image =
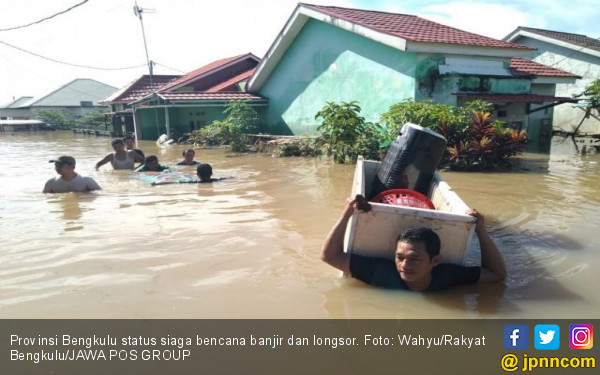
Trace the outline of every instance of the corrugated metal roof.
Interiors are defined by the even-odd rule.
[[[31,103],[31,107],[42,106],[79,107],[82,101],[87,101],[92,102],[95,106],[100,101],[118,89],[116,88],[92,79],[76,79],[59,88]]]
[[[20,97],[17,99],[12,101],[1,106],[0,107],[1,108],[9,109],[10,108],[18,108],[26,106],[32,102],[33,97],[27,96],[22,96],[24,97]]]
[[[531,47],[486,37],[437,23],[412,15],[401,14],[327,6],[321,6],[301,3],[301,5],[325,14],[390,35],[414,42],[431,43],[503,48],[535,49]]]

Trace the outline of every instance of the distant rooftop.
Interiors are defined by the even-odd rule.
[[[511,35],[521,30],[544,36],[585,48],[586,48],[600,52],[600,40],[589,37],[585,35],[548,30],[526,27],[519,27],[509,35]]]

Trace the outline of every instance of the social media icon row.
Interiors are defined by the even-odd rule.
[[[560,326],[552,324],[535,325],[534,332],[534,348],[540,350],[557,350],[560,346]],[[503,341],[505,349],[514,350],[521,350],[529,348],[529,327],[526,325],[505,325],[503,331]],[[593,346],[593,326],[589,324],[575,324],[569,326],[569,347],[572,349],[591,349]]]

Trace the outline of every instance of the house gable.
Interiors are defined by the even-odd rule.
[[[314,19],[309,19],[280,58],[278,63],[259,91],[262,96],[276,99],[270,100],[265,119],[272,132],[301,134],[314,132],[315,123],[314,116],[328,101],[339,102],[358,101],[362,109],[361,114],[369,121],[378,121],[381,114],[381,109],[387,110],[389,106],[407,97],[413,97],[415,90],[415,53],[401,51],[380,43],[376,43],[365,37]]]
[[[249,82],[249,91],[259,90],[262,85],[309,19],[314,19],[359,35],[401,51],[426,53],[465,54],[502,57],[527,56],[533,48],[517,44],[498,40],[460,30],[423,19],[417,16],[362,10],[304,4],[300,3],[295,10],[259,65],[256,72]]]

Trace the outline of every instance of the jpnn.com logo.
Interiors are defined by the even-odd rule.
[[[521,350],[528,349],[529,337],[529,331],[527,325],[505,325],[503,331],[503,341],[505,349],[514,350]]]

